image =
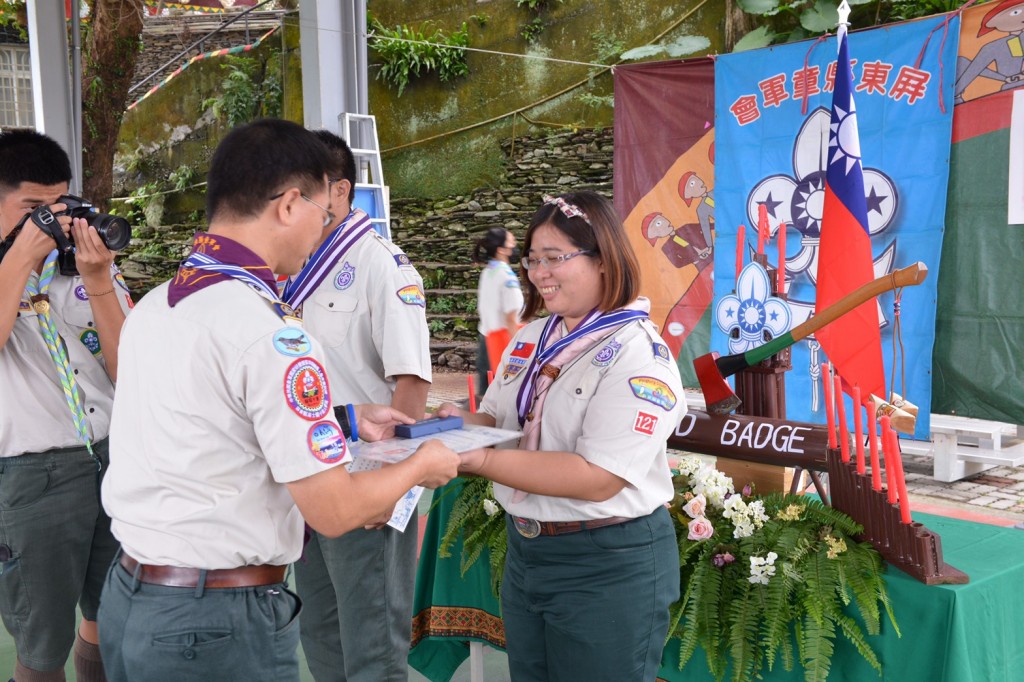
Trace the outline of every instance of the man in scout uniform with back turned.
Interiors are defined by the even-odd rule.
[[[327,131],[316,132],[330,153],[331,202],[341,221],[325,228],[317,250],[300,274],[286,285],[284,299],[301,313],[305,328],[324,346],[334,403],[386,403],[408,415],[419,418],[424,412],[432,373],[422,280],[402,250],[376,233],[364,211],[351,208],[357,171],[351,150],[343,139]],[[388,514],[372,527],[358,529],[334,539],[314,531],[296,568],[296,589],[305,606],[300,623],[303,648],[309,667],[318,682],[394,682],[407,680],[418,532],[415,514],[403,533],[386,525]]]
[[[99,615],[104,660],[110,682],[145,680],[298,680],[298,599],[284,586],[286,567],[300,558],[304,520],[316,531],[332,537],[366,525],[389,511],[411,486],[439,486],[455,475],[459,456],[437,441],[428,441],[406,460],[380,470],[349,475],[342,465],[352,459],[344,438],[355,423],[336,421],[320,344],[304,330],[291,308],[278,298],[274,273],[296,275],[334,218],[329,196],[327,151],[312,132],[287,121],[266,119],[233,129],[216,148],[207,179],[208,232],[196,235],[192,250],[172,281],[155,289],[140,302],[123,331],[120,362],[123,370],[113,413],[111,469],[103,485],[103,500],[124,551],[108,574]],[[412,421],[386,405],[364,405],[354,409],[360,435],[372,440],[387,435],[396,423]]]
[[[103,580],[117,547],[99,500],[98,481],[108,467],[107,440],[117,366],[118,338],[131,300],[113,264],[113,256],[95,230],[82,219],[55,215],[66,208],[58,199],[67,192],[71,174],[68,156],[56,141],[32,130],[0,133],[0,513],[0,614],[15,643],[17,659],[13,678],[19,682],[64,680],[64,664],[73,645],[77,680],[103,680],[95,620]],[[60,259],[50,229],[59,229],[75,243],[74,259]],[[75,605],[81,606],[83,621],[75,636]]]

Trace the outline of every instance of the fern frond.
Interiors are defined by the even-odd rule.
[[[734,594],[729,611],[729,640],[732,663],[733,682],[744,682],[753,678],[762,661],[761,649],[757,645],[757,626],[760,615],[760,589],[747,581],[743,581]]]
[[[835,627],[833,621],[829,618],[824,618],[820,623],[815,621],[810,614],[804,618],[803,637],[803,651],[802,662],[805,682],[826,682],[834,649]]]
[[[836,620],[845,637],[852,643],[863,658],[880,674],[882,671],[881,664],[875,653],[871,648],[867,641],[863,631],[854,619],[844,614],[840,614]]]

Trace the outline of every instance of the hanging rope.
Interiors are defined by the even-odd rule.
[[[902,339],[901,308],[902,287],[895,290],[895,296],[893,305],[894,317],[893,344],[893,365],[890,383],[889,400],[891,400],[894,393],[894,386],[896,374],[896,366],[898,361],[900,367],[901,383],[901,395],[906,395],[905,367],[905,350]]]

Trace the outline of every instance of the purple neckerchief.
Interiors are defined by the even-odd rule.
[[[223,263],[243,268],[268,285],[272,290],[276,290],[276,281],[270,267],[258,255],[238,242],[223,236],[201,232],[196,234],[193,243],[192,253],[201,253],[215,258]],[[220,282],[232,279],[229,275],[180,266],[168,290],[168,305],[173,307],[187,296]]]

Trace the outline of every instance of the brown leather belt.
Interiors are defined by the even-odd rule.
[[[609,517],[609,518],[580,521],[544,522],[538,522],[540,529],[540,535],[554,536],[568,534],[605,527],[622,523],[633,520],[632,518],[618,517]]]
[[[256,565],[229,569],[206,570],[204,587],[213,589],[226,588],[253,587],[281,583],[285,579],[286,566],[268,565]],[[126,554],[122,553],[119,562],[122,567],[134,576],[138,570],[138,579],[143,583],[175,587],[195,588],[199,583],[202,570],[194,568],[142,564]]]

